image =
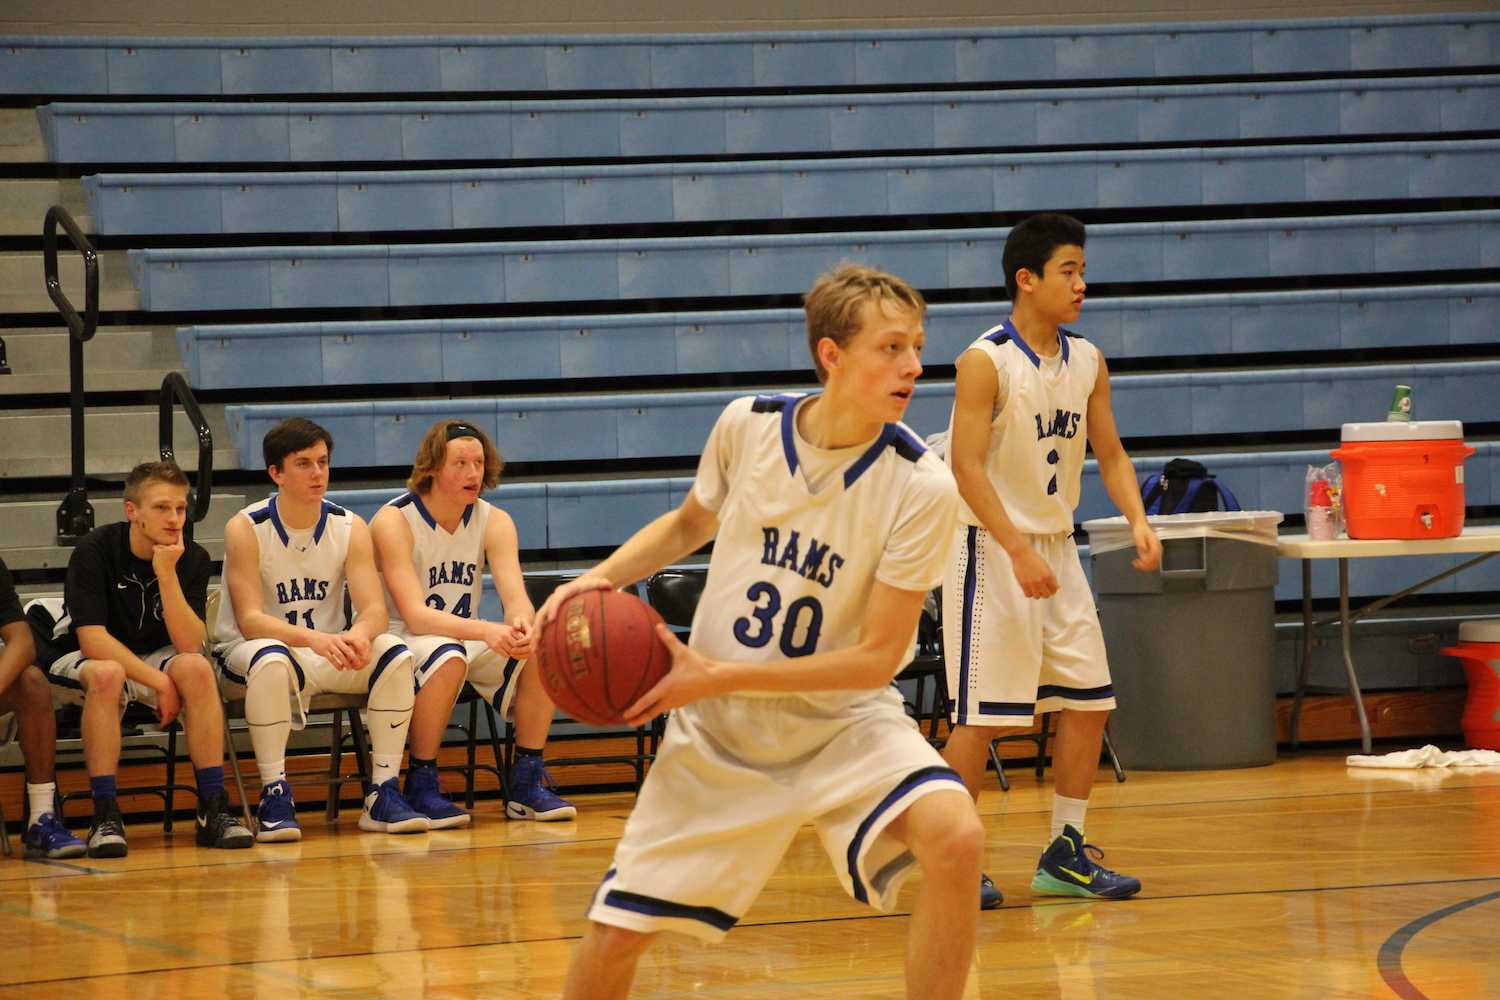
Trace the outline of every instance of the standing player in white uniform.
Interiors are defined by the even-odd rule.
[[[470,823],[470,816],[441,793],[436,760],[442,737],[465,680],[504,717],[514,704],[516,761],[507,783],[506,813],[511,818],[557,821],[575,818],[576,808],[553,792],[542,754],[555,710],[536,672],[523,669],[531,650],[534,609],[526,593],[520,565],[518,533],[510,515],[481,498],[481,492],[498,484],[504,461],[484,431],[460,420],[442,420],[430,427],[419,447],[406,492],[378,511],[372,523],[392,624],[413,650],[418,690],[410,739],[411,757],[406,793],[415,808],[428,817],[435,829]],[[501,601],[506,623],[478,619],[486,560]]]
[[[427,831],[429,822],[406,802],[399,789],[399,771],[413,705],[412,656],[400,639],[389,631],[368,528],[360,517],[325,500],[333,442],[328,430],[303,418],[289,418],[268,431],[263,440],[264,461],[279,492],[235,515],[225,527],[225,591],[215,629],[215,658],[227,693],[243,698],[262,787],[258,811],[258,841],[296,841],[301,837],[290,785],[286,779],[285,752],[293,722],[292,703],[299,705],[297,729],[304,724],[308,701],[318,693],[367,693],[372,773],[359,828],[389,834]],[[346,614],[346,592],[356,616],[351,625]]]
[[[1078,319],[1084,296],[1084,226],[1071,217],[1042,213],[1015,226],[1002,252],[1012,317],[976,340],[957,360],[956,394],[947,452],[962,499],[958,529],[944,578],[943,603],[946,660],[954,729],[942,755],[977,797],[990,741],[1005,727],[1029,726],[1037,713],[1061,711],[1053,753],[1056,786],[1050,836],[1031,885],[1036,892],[1121,899],[1140,891],[1139,880],[1103,869],[1086,852],[1082,833],[1090,789],[1099,761],[1104,724],[1115,701],[1095,606],[1072,537],[1086,443],[1093,448],[1107,493],[1130,522],[1137,551],[1133,566],[1147,572],[1159,565],[1161,548],[1141,505],[1132,462],[1121,444],[1110,405],[1108,370],[1098,349],[1059,326]],[[999,906],[1000,894],[986,876],[981,881],[981,908]]]
[[[820,277],[806,297],[808,336],[823,393],[739,398],[725,409],[707,441],[692,489],[681,506],[643,528],[593,571],[549,597],[537,619],[543,624],[577,592],[631,583],[715,541],[688,648],[659,628],[674,657],[670,673],[625,713],[634,725],[674,708],[662,746],[589,912],[591,922],[574,956],[563,995],[596,1000],[626,997],[639,959],[658,932],[669,930],[716,942],[746,913],[802,825],[813,822],[842,885],[855,899],[889,911],[914,860],[925,872],[911,922],[907,977],[910,995],[960,997],[972,963],[975,927],[972,887],[978,878],[983,832],[970,797],[906,714],[890,681],[907,660],[926,593],[938,580],[958,501],[950,473],[901,422],[921,367],[923,300],[901,279],[852,264]]]

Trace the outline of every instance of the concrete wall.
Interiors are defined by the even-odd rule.
[[[953,27],[969,25],[1036,25],[1377,15],[1494,10],[1494,0],[1427,0],[1316,2],[1305,0],[1078,0],[1064,5],[1052,0],[785,0],[659,0],[631,3],[620,0],[323,0],[0,0],[0,34],[201,35],[302,35],[586,33],[844,29],[859,27]]]

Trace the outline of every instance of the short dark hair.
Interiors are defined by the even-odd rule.
[[[132,469],[125,480],[123,493],[124,499],[138,505],[143,487],[150,482],[160,482],[190,490],[190,482],[185,472],[172,460],[157,461],[140,463]]]
[[[1005,284],[1010,301],[1015,302],[1018,295],[1017,272],[1024,267],[1039,277],[1043,275],[1045,265],[1059,246],[1075,245],[1081,247],[1085,245],[1086,234],[1084,224],[1070,216],[1058,213],[1042,213],[1025,218],[1010,231],[1004,246],[1002,256]]]
[[[283,420],[266,433],[263,439],[263,457],[267,468],[280,467],[288,455],[311,447],[320,441],[325,443],[331,456],[334,446],[332,434],[321,426],[305,418],[292,417]]]

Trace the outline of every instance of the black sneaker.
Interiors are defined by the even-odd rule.
[[[125,856],[128,850],[122,818],[115,797],[95,799],[94,816],[89,829],[87,840],[87,853],[90,858],[116,858]]]
[[[221,790],[200,801],[197,817],[196,842],[198,846],[225,849],[239,849],[251,847],[254,843],[254,835],[229,811],[226,793]]]

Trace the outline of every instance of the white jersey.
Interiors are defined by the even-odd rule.
[[[345,568],[354,515],[325,499],[316,525],[304,530],[291,529],[282,522],[277,506],[276,494],[263,501],[246,507],[234,516],[247,518],[252,525],[259,545],[259,574],[262,590],[262,609],[293,624],[322,632],[337,633],[349,628],[345,592]],[[219,644],[243,639],[237,624],[231,589],[225,586],[213,635]]]
[[[719,416],[700,461],[692,493],[703,506],[717,513],[719,525],[705,587],[692,623],[690,645],[711,658],[745,661],[777,661],[856,645],[875,581],[901,589],[925,592],[940,583],[955,521],[958,493],[950,472],[903,423],[887,424],[874,441],[832,453],[811,447],[796,431],[795,410],[811,396],[787,394],[738,398]],[[800,696],[832,708],[880,696],[880,690],[819,692]]]
[[[979,337],[964,351],[981,351],[996,367],[1000,387],[998,411],[993,419],[985,469],[1011,521],[1021,533],[1041,535],[1072,532],[1087,444],[1087,405],[1100,365],[1100,354],[1092,344],[1060,328],[1058,357],[1040,359],[1008,320]],[[981,525],[971,509],[961,501],[959,517],[964,524]]]
[[[464,618],[476,618],[482,595],[486,527],[492,506],[482,498],[467,507],[456,530],[450,534],[438,524],[417,494],[407,491],[388,503],[403,514],[413,537],[412,560],[427,606]],[[385,594],[392,632],[405,633],[405,626],[387,586]]]

